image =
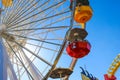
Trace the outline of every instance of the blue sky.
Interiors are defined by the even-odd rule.
[[[87,38],[90,42],[92,46],[91,53],[90,51],[89,55],[83,58],[78,61],[76,66],[74,75],[76,75],[76,78],[71,76],[71,79],[69,80],[81,80],[80,77],[80,71],[79,66],[85,67],[83,66],[85,65],[87,70],[95,76],[99,78],[99,80],[103,80],[103,75],[108,72],[107,71],[114,58],[120,53],[120,36],[119,38],[120,32],[120,4],[119,6],[120,0],[90,0],[90,4],[93,9],[93,16],[91,20],[87,23],[87,27],[86,30],[88,31],[89,35],[88,34]],[[120,80],[120,69],[118,72],[117,70],[116,76],[118,79],[119,80]]]

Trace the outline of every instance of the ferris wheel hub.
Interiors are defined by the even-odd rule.
[[[9,42],[15,41],[15,37],[6,32],[1,32],[1,36],[8,41],[11,41]]]
[[[9,41],[14,41],[15,39],[15,37],[14,37],[7,32],[6,31],[6,25],[5,24],[1,24],[0,27],[0,36],[6,40]]]
[[[0,32],[2,32],[6,30],[6,25],[4,24],[0,24]]]

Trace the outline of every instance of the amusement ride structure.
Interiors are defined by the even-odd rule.
[[[46,80],[50,77],[55,79],[58,78],[63,78],[66,80],[68,80],[69,76],[73,71],[73,69],[78,58],[81,58],[85,56],[89,53],[91,45],[90,44],[85,38],[86,37],[88,33],[85,29],[85,23],[90,19],[92,15],[92,11],[89,5],[89,4],[88,0],[72,1],[71,2],[70,10],[66,0],[2,0],[1,3],[1,26],[0,24],[1,29],[0,30],[1,41],[0,47],[1,45],[1,53],[2,53],[0,57],[2,63],[1,64],[0,73],[2,73],[0,78],[2,78],[0,80],[8,80],[6,79],[15,80],[23,80],[24,78],[31,80]],[[56,66],[65,49],[70,56],[71,56],[73,60],[72,60],[69,68],[57,68]],[[78,24],[82,24],[82,28],[73,28],[74,24],[74,19]]]
[[[1,0],[0,7],[1,5],[0,12],[0,66],[0,80],[39,80],[58,79],[69,80],[69,76],[74,72],[73,70],[78,59],[84,57],[89,54],[91,47],[91,45],[88,40],[85,39],[88,34],[86,30],[86,23],[91,19],[92,15],[92,10],[89,4],[89,0],[71,0],[70,3],[70,7],[68,4],[69,1],[65,0]],[[62,68],[57,66],[62,55],[65,55],[66,52],[71,58],[71,63],[66,65],[68,65],[68,67],[66,68]],[[114,74],[117,69],[116,66],[112,72],[109,71],[110,77]],[[83,80],[93,80],[93,78],[89,79],[84,79],[83,77]],[[114,80],[112,79],[105,79],[108,80]],[[94,80],[98,80],[95,77]],[[118,64],[120,65],[120,61]],[[114,68],[110,68],[110,70],[112,69]]]
[[[84,25],[91,17],[92,15],[92,11],[88,4],[82,0],[78,2],[74,1],[71,1],[71,10],[70,10],[66,0],[2,0],[1,3],[0,27],[0,42],[1,52],[0,59],[1,63],[0,72],[0,80],[9,80],[7,79],[14,80],[46,80],[50,77],[55,79],[58,78],[63,78],[67,80],[68,80],[69,76],[73,71],[73,69],[78,58],[81,58],[88,54],[90,50],[90,43],[86,40],[83,39],[87,36],[87,31],[83,28],[73,28],[74,24],[74,20],[79,23]],[[57,68],[57,64],[63,53],[65,49],[67,52],[72,58],[73,59],[70,65],[70,68]],[[86,0],[87,2],[89,4],[88,0]]]
[[[116,58],[115,58],[110,66],[109,70],[108,68],[108,73],[104,75],[105,80],[117,80],[117,77],[116,79],[115,74],[120,66],[120,54],[118,54]]]

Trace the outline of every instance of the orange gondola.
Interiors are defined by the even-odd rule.
[[[91,19],[92,15],[92,10],[90,6],[83,5],[81,6],[77,6],[75,10],[74,20],[79,23],[85,23],[89,20]]]
[[[12,6],[13,2],[13,0],[2,0],[2,2],[3,6],[7,7]]]

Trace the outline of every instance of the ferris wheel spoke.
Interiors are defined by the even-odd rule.
[[[62,18],[57,19],[53,22],[52,22],[49,24],[42,26],[43,27],[52,26],[50,25],[55,24],[68,18],[69,18],[71,17],[67,15],[64,17],[60,17]],[[47,19],[38,23],[31,24],[33,25],[29,28],[31,28],[32,26],[36,27],[43,24],[47,24],[45,22],[52,19],[49,19],[51,18]],[[49,16],[48,15],[48,14],[52,14],[55,9],[56,11],[57,5],[54,9],[53,7],[53,10],[52,10],[47,14],[44,14],[41,16],[45,17]],[[61,11],[63,11],[67,10],[67,8],[65,8]],[[42,15],[38,16],[38,17],[42,17],[40,16]],[[43,16],[43,15],[44,15],[45,16]]]
[[[26,69],[29,71],[28,68],[26,67],[26,64],[24,64],[24,61],[20,54],[22,53],[18,52],[18,57],[19,57],[18,61],[19,61],[19,59],[22,61],[25,67],[25,68],[23,67],[23,65],[21,64],[21,69],[19,69],[19,71],[15,72],[19,74],[19,77],[22,77],[23,74],[19,72],[21,71],[21,69],[25,69],[26,74],[28,77],[29,80],[33,80],[34,78],[30,72],[28,73],[28,72],[26,72]],[[29,75],[29,73],[31,74],[31,76]],[[16,57],[16,59],[18,58]],[[31,76],[33,77],[31,78]],[[17,55],[17,54],[16,54]],[[20,62],[21,63],[21,62]],[[26,68],[26,69],[25,68]],[[33,79],[32,78],[33,78]]]
[[[8,25],[12,24],[14,22],[19,20],[21,20],[19,19],[20,16],[24,15],[26,12],[28,12],[29,10],[31,10],[32,7],[41,1],[39,0],[34,3],[33,3],[34,1],[34,0],[30,2],[30,4],[27,4],[27,5],[26,4],[24,6],[22,6],[22,8],[21,8],[22,10],[18,10],[18,12],[16,14],[16,15],[11,18],[12,20],[9,21],[7,24]],[[24,7],[25,6],[25,7]]]
[[[7,77],[6,72],[8,73],[10,79],[13,80],[17,80],[17,77],[14,70],[13,69],[13,65],[12,65],[9,57],[6,51],[7,50],[2,50],[4,51],[3,56],[4,54],[4,58],[5,58],[3,63],[5,64],[3,69],[3,74],[6,74],[2,76],[4,76]],[[8,79],[6,78],[0,78],[3,79]],[[5,71],[4,69],[5,67],[6,69]],[[3,45],[3,47],[4,47],[4,46]]]
[[[20,20],[22,21],[16,22],[15,24],[8,26],[10,27],[20,23],[33,17],[34,16],[35,16],[49,9],[58,5],[59,4],[63,3],[64,1],[64,0],[60,2],[49,7],[39,12],[32,15],[27,18]]]
[[[65,16],[67,17],[61,18],[49,24],[42,26],[42,28],[45,28],[53,24],[57,24],[56,23],[64,20],[68,18],[70,18],[70,16]],[[37,24],[35,27],[35,24],[33,28],[32,26],[28,29],[34,28],[32,29],[36,29],[37,26]],[[15,29],[11,30],[13,29],[8,29],[8,31],[11,31],[16,30],[16,29]],[[31,33],[36,31],[29,31],[26,33]],[[71,26],[65,26],[67,28],[68,27],[69,28]],[[39,24],[43,24],[41,23],[38,24],[39,27]],[[37,28],[39,30],[41,28]],[[24,30],[26,29],[22,29],[20,30]],[[64,26],[60,26],[63,27],[64,27]],[[17,31],[18,30],[19,30],[18,28]]]
[[[35,57],[30,61],[32,62],[37,58]],[[43,76],[39,70],[36,71],[39,72],[40,75]],[[41,48],[40,47],[37,53],[38,54]],[[34,52],[36,52],[37,47],[38,48],[37,46]],[[21,76],[26,72],[24,71]],[[31,59],[33,55],[29,58]],[[41,47],[43,44],[42,42]],[[29,67],[29,66],[30,65],[26,66]],[[20,71],[22,69],[21,67]],[[46,36],[45,39],[47,36],[46,34]],[[37,43],[37,45],[38,45],[38,44]],[[25,64],[26,64],[26,63],[25,62]],[[36,66],[35,67],[36,69]]]
[[[14,27],[12,28],[16,28],[20,27],[34,23],[39,22],[43,20],[44,20],[54,17],[68,13],[70,11],[66,11],[64,12],[50,16],[39,20],[34,21],[27,23]],[[19,24],[19,23],[18,22],[18,24]]]
[[[40,80],[42,78],[43,78],[43,76],[39,70],[37,69],[35,65],[34,66],[35,70],[37,70],[36,74],[37,73],[39,74],[35,76],[41,77],[40,78],[40,79],[37,79]],[[33,62],[35,58],[31,61],[31,63],[28,63],[30,64],[26,67],[29,68],[32,62]],[[21,76],[23,76],[25,72],[25,69],[22,74],[21,72]],[[20,72],[22,69],[24,68],[20,68]],[[33,75],[35,74],[33,73],[32,73]],[[38,75],[39,75],[40,76],[38,76]]]
[[[53,31],[62,30],[60,29],[51,29],[53,30],[48,30],[40,32],[35,33],[31,33],[30,31],[29,35],[33,36],[37,35],[38,37],[38,33],[40,35],[45,34],[49,32],[49,33]]]
[[[44,40],[54,40],[52,41],[56,40],[60,40],[58,41],[63,40],[65,39],[62,38],[48,38]]]
[[[40,46],[36,44],[29,43],[27,42],[26,44],[38,47],[43,48],[47,50],[54,51],[54,52],[58,52],[58,50],[53,49],[41,46]]]
[[[49,44],[57,45],[60,46],[60,44],[57,44],[55,42],[53,43],[53,41],[52,42],[46,41],[45,40],[63,40],[64,39],[59,37],[58,38],[46,38],[46,39],[41,38],[42,37],[42,35],[46,35],[46,33],[48,33],[51,34],[51,32],[56,31],[61,29],[54,29],[54,30],[46,30],[46,31],[40,31],[40,32],[36,32],[35,34],[34,31],[33,32],[28,32],[28,33],[26,33],[25,35],[22,35],[23,34],[15,35],[19,37],[19,35],[22,35],[23,36],[22,38],[25,38],[26,39],[26,37],[23,37],[26,36],[27,34],[30,34],[28,36],[32,36],[32,38],[28,40],[34,40],[35,39],[35,41],[40,41],[40,42],[44,42],[45,41],[45,43],[49,43]],[[38,40],[36,40],[37,38]],[[21,37],[21,36],[20,37]],[[28,37],[29,38],[29,37]],[[35,38],[34,38],[35,37]],[[33,38],[33,39],[32,39]],[[44,40],[44,41],[43,40]]]
[[[12,9],[12,11],[8,13],[6,16],[6,21],[4,21],[5,24],[8,20],[10,18],[14,15],[16,14],[13,14],[17,12],[16,11],[20,8],[22,2],[22,4],[24,4],[23,1],[19,1],[18,4],[19,5],[12,6],[14,7],[10,6],[15,9]],[[11,8],[9,6],[8,9],[9,7],[8,11],[10,11]],[[26,2],[28,0],[24,1]],[[14,5],[13,3],[15,2],[11,3]],[[14,13],[10,13],[12,12],[13,12]]]
[[[17,42],[15,41],[16,44],[30,53],[35,56],[39,59],[44,62],[50,66],[52,66],[52,64],[51,64],[47,61],[45,60],[41,57],[36,54],[27,48],[23,46]]]
[[[20,54],[22,53],[18,52],[18,55],[21,61],[24,62]],[[22,77],[23,74],[21,73],[22,74],[18,73],[18,70],[16,73],[20,74],[19,77]],[[28,79],[31,80],[30,76],[27,72]],[[23,68],[25,67],[21,67],[19,70],[19,73]],[[24,64],[24,63],[23,62],[23,64]],[[27,68],[27,67],[26,66],[26,68]],[[26,70],[25,69],[25,71],[26,71]]]
[[[61,46],[61,44],[59,44],[55,43],[42,40],[33,38],[31,38],[19,35],[9,34],[11,35],[23,38],[36,41],[44,42],[49,44],[58,45],[56,46]]]
[[[32,76],[27,69],[24,64],[21,60],[13,49],[11,45],[6,41],[8,45],[13,52],[20,62],[26,71],[32,79],[33,80],[34,80]]]
[[[57,35],[53,30],[52,34],[57,38],[51,39],[45,39],[48,40],[65,40],[59,35]]]
[[[22,65],[16,62],[11,61],[12,63],[17,65],[22,66]]]
[[[42,36],[38,36],[37,34],[35,35],[30,35],[37,38],[40,40],[53,41],[58,40],[56,41],[60,40],[58,41],[64,40],[64,39],[60,37],[56,38],[48,38],[44,39],[40,37]],[[51,43],[53,43],[52,41]],[[56,34],[56,36],[57,36],[57,35]],[[59,43],[59,45],[60,45],[60,44]]]
[[[24,67],[21,66],[21,65],[17,65],[17,69],[16,74],[18,73],[18,76],[19,78],[23,76],[23,75],[26,71],[26,70],[22,73],[20,73]],[[22,53],[18,52],[18,55],[22,62],[24,62],[20,54]],[[29,75],[27,73],[29,80],[31,80]],[[18,61],[16,57],[16,62],[20,61],[19,60]],[[19,66],[20,66],[22,67],[20,69]],[[25,67],[28,68],[28,66]],[[26,64],[25,62],[24,64]],[[19,80],[21,80],[20,78]]]
[[[21,54],[22,59],[23,58],[24,63],[25,63],[27,68],[30,72],[35,80],[39,80],[43,77],[39,75],[38,70],[36,67],[29,58],[28,58],[23,49],[22,50],[20,46]]]
[[[55,50],[52,57],[50,61],[52,61],[54,58],[55,57],[54,54],[56,54],[56,50]],[[45,72],[48,67],[47,65],[46,67],[43,71],[42,73],[46,73]],[[56,47],[56,49],[57,49],[57,48]],[[57,50],[57,52],[58,52],[58,51]]]
[[[20,8],[22,2],[22,4],[24,4],[24,1],[20,0],[18,1],[18,3],[16,3],[16,5],[14,3],[12,7],[13,8],[12,11],[10,11],[10,8],[8,8],[8,12],[6,13],[7,14],[5,19],[5,21],[2,22],[5,23],[6,21],[8,21],[8,18],[11,17],[12,15],[16,15],[12,13],[16,13],[17,10]],[[26,0],[27,1],[27,0]],[[13,1],[14,2],[14,1]],[[16,2],[17,2],[17,1]]]
[[[20,53],[18,51],[19,55],[18,53],[19,56],[16,56],[18,54],[14,55],[17,57],[14,58],[18,59],[18,60],[20,63],[23,62],[24,62],[20,55]],[[29,79],[30,80],[31,80],[30,77],[29,73],[28,72],[26,73]],[[23,66],[21,63],[21,67],[25,69],[25,72],[27,68],[25,67],[24,66],[26,65]],[[14,50],[13,54],[15,51],[11,46],[12,49],[11,50],[13,49]],[[23,76],[18,76],[21,77]],[[20,74],[19,72],[18,74]],[[9,45],[9,47],[10,47],[10,46]],[[18,58],[18,57],[19,57],[20,58]],[[23,64],[24,64],[25,63],[23,63]],[[19,69],[19,71],[20,71],[20,70]],[[28,70],[27,69],[27,71],[28,71]],[[12,80],[12,79],[11,78],[11,80]],[[32,80],[33,80],[33,79],[32,78]]]
[[[20,69],[18,64],[17,65],[17,71],[18,75],[17,73],[18,77],[18,80],[21,80],[20,75],[20,70],[18,69]],[[16,63],[18,63],[19,63],[17,58],[14,59],[16,59]]]
[[[62,30],[64,28],[60,29],[52,29],[48,30],[35,33],[29,33],[29,35],[33,36],[37,35],[38,37],[38,33],[40,35],[53,32],[54,31]]]
[[[50,0],[48,0],[39,6],[35,8],[32,10],[32,7],[35,6],[41,0],[38,1],[32,5],[30,6],[28,6],[28,8],[26,8],[25,10],[20,12],[20,14],[16,15],[16,17],[13,18],[13,20],[8,23],[8,25],[12,25],[13,23],[16,23],[17,21],[20,21],[21,19],[24,19],[28,15],[30,15],[33,12],[36,11],[38,9],[46,5]],[[30,10],[31,10],[31,11]],[[30,12],[29,11],[30,11]],[[28,13],[27,12],[28,12]],[[27,14],[26,14],[27,13]]]
[[[11,14],[10,17],[9,16],[5,23],[7,24],[7,23],[12,21],[14,18],[15,17],[18,15],[24,10],[28,7],[30,6],[28,5],[30,5],[35,1],[33,0],[31,1],[27,0],[29,1],[25,0],[28,2],[24,2],[18,9],[14,9],[16,10],[15,13],[17,14]],[[22,6],[22,7],[21,8],[21,6]]]
[[[65,17],[58,19],[55,21],[49,24],[42,26],[42,28],[45,27],[49,26],[56,23],[64,20],[68,18],[70,18],[70,16],[65,16]],[[42,22],[36,25],[32,25],[35,27],[36,27],[43,24],[45,21],[43,22],[42,20]],[[33,27],[31,26],[30,26],[31,29]],[[47,18],[47,20],[48,20],[48,19]],[[8,28],[8,30],[9,30],[9,29]]]
[[[10,60],[8,60],[8,64],[7,69],[9,76],[11,80],[17,80],[17,77],[14,70],[12,65],[10,61]],[[9,57],[7,58],[9,59]]]
[[[61,46],[57,56],[55,60],[53,65],[52,66],[52,67],[49,71],[45,76],[43,80],[47,80],[50,75],[52,71],[56,66],[61,56],[65,46],[67,42],[66,37],[63,42],[63,45]]]
[[[23,34],[19,34],[19,35],[22,35],[25,36],[25,35],[29,35],[30,36],[31,35],[31,36],[34,36],[35,35],[38,36],[38,34],[45,34],[52,31],[56,31],[61,29],[52,29],[50,30],[48,29],[49,30],[43,31],[41,30],[41,32],[38,32],[36,33],[36,31],[34,30],[32,31],[30,30],[30,31],[28,31],[26,33],[24,33],[24,35]],[[62,28],[63,29],[63,28]],[[20,32],[21,32],[21,31]],[[24,32],[24,31],[23,32]]]
[[[37,34],[35,35],[36,34],[32,35],[31,36],[35,37],[40,40],[43,40],[49,42],[47,41],[52,41],[53,44],[53,41],[62,41],[64,39],[61,37],[62,38],[58,37],[59,38],[56,37],[57,35],[55,37],[57,38],[48,38],[44,39],[40,37],[42,36],[38,36]],[[60,44],[59,43],[59,45],[60,45]]]
[[[8,8],[4,8],[4,13],[5,13],[2,19],[2,23],[4,23],[4,20],[5,22],[9,13],[9,8],[7,7]],[[13,5],[11,9],[13,9],[17,6],[14,5],[19,5],[20,4],[20,0],[18,2],[15,0]]]
[[[26,44],[38,47],[48,50],[56,52],[60,52],[59,51],[51,48],[43,47],[45,46],[40,46],[36,44],[29,43],[27,42]],[[63,54],[66,54],[64,51]]]
[[[64,18],[60,18],[55,21],[54,21],[49,24],[42,26],[42,28],[47,28],[47,27],[57,23],[61,21],[63,21],[68,18],[70,18],[70,16],[65,16]],[[44,24],[45,21],[43,21],[39,23],[36,25],[32,25],[35,27],[33,29],[40,25]],[[65,26],[66,28],[71,26]],[[61,27],[63,27],[62,25]],[[48,19],[47,18],[47,20],[48,20]],[[30,28],[31,28],[31,27],[30,26]]]
[[[20,29],[12,30],[8,30],[8,32],[17,31],[30,31],[35,30],[35,31],[39,30],[50,29],[57,29],[68,28],[70,26],[57,26],[53,27],[48,27],[38,28],[34,28],[24,29]]]

